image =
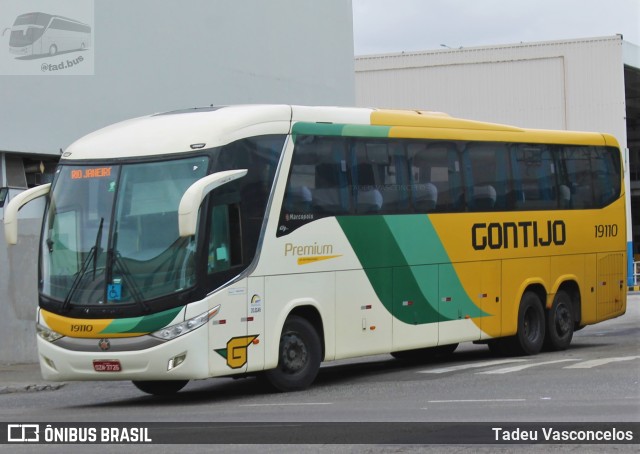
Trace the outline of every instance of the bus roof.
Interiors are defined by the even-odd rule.
[[[238,105],[234,106],[216,106],[178,110],[136,118],[111,125],[89,134],[70,145],[63,155],[63,159],[80,160],[138,157],[178,153],[194,149],[221,146],[244,137],[267,134],[288,134],[296,123],[310,125],[304,130],[313,133],[316,124],[318,133],[322,131],[326,134],[382,137],[427,138],[451,140],[473,140],[542,143],[572,143],[584,145],[604,145],[619,146],[613,136],[587,132],[552,131],[525,129],[512,126],[455,118],[443,113],[412,110],[390,110],[366,108],[293,106],[289,105]]]
[[[18,15],[13,25],[22,25],[31,24],[44,26],[48,25],[52,18],[56,18],[67,21],[87,26],[89,25],[74,19],[63,16],[52,14],[40,12],[31,12]]]

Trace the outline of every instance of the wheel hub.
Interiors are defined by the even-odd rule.
[[[283,360],[282,369],[287,372],[291,373],[295,373],[303,369],[307,361],[308,352],[305,344],[296,334],[290,334],[284,337],[282,349],[283,349]]]
[[[570,328],[569,324],[571,323],[569,311],[563,306],[559,306],[556,312],[556,321],[555,326],[558,334],[562,335],[568,332]]]

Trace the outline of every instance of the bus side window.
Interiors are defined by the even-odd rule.
[[[453,212],[462,210],[462,193],[459,157],[455,143],[449,142],[413,142],[407,146],[410,170],[410,181],[411,195],[414,211],[419,212],[437,211],[442,212]]]
[[[409,194],[409,171],[405,151],[406,141],[394,139],[373,139],[352,139],[351,156],[351,180],[353,184],[351,192],[357,214],[385,213],[410,213]]]
[[[564,159],[566,171],[566,177],[570,186],[570,191],[572,198],[572,206],[575,208],[594,208],[593,197],[593,190],[591,178],[590,159],[588,147],[564,147],[564,148]]]
[[[359,214],[375,213],[381,210],[383,203],[383,198],[381,192],[377,189],[373,164],[361,163],[355,167],[354,173],[357,179],[357,185],[354,186],[354,191],[356,211]]]
[[[343,159],[338,162],[324,162],[317,165],[315,169],[315,184],[312,193],[312,201],[313,211],[321,215],[331,215],[348,213],[349,207],[348,202],[347,181],[346,168],[346,163]]]
[[[352,148],[353,156],[355,162],[352,161],[351,172],[351,182],[352,180],[351,192],[354,207],[357,214],[372,214],[381,211],[384,202],[382,193],[379,188],[383,188],[385,183],[384,175],[389,164],[388,142],[382,142],[356,141]]]
[[[620,194],[620,164],[618,154],[610,152],[602,147],[576,147],[564,146],[564,155],[567,178],[574,201],[573,208],[596,208],[605,206],[618,198]]]
[[[317,152],[317,164],[315,168],[315,179],[312,191],[312,203],[313,211],[319,217],[350,213],[349,178],[345,153],[346,143],[345,138],[323,137],[315,137]]]
[[[410,176],[411,199],[415,212],[427,212],[435,210],[438,203],[438,188],[431,181],[431,172],[433,161],[430,165],[426,152],[427,146],[423,143],[414,143],[408,145],[408,154],[411,171]],[[445,178],[444,182],[446,185],[447,181]],[[433,155],[434,159],[437,156]]]
[[[315,170],[318,159],[316,151],[314,147],[303,145],[304,139],[301,139],[296,145],[292,161],[290,174],[287,182],[282,211],[289,215],[298,215],[304,213],[310,213],[312,206],[312,190],[315,185]]]
[[[385,171],[384,191],[384,208],[385,212],[399,213],[406,212],[410,212],[410,172],[406,152],[406,141],[395,141],[389,144],[389,153],[390,157],[388,165]]]
[[[300,135],[295,138],[295,142],[290,171],[286,184],[284,198],[280,212],[279,226],[276,235],[278,237],[286,235],[308,223],[326,217],[351,213],[351,207],[348,166],[346,159],[347,140],[343,137]]]
[[[465,173],[467,193],[467,203],[471,211],[481,211],[502,210],[506,208],[509,192],[510,172],[507,163],[507,149],[505,144],[497,143],[472,142],[467,145],[463,153],[463,160],[465,164]]]
[[[605,206],[618,198],[620,193],[620,165],[617,158],[619,153],[612,153],[608,150],[602,147],[591,147],[591,163],[594,189],[597,206]]]
[[[555,209],[559,205],[559,200],[567,196],[566,190],[561,191],[561,187],[557,185],[555,164],[548,146],[535,144],[518,144],[511,147],[510,153],[514,178],[515,202],[516,208],[527,210]]]

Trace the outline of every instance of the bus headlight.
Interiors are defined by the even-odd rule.
[[[150,335],[163,340],[171,340],[194,330],[204,325],[219,312],[220,306],[219,305],[212,309],[183,322],[169,326],[155,332]]]
[[[44,340],[48,342],[53,342],[59,339],[64,336],[63,335],[37,323],[36,328],[37,334]]]

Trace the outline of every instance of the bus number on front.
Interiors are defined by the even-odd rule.
[[[617,237],[618,233],[618,224],[599,224],[594,226],[595,228],[595,238]]]

